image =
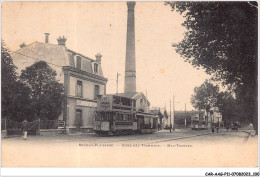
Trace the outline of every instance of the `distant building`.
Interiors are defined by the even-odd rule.
[[[150,110],[156,115],[158,115],[158,119],[158,123],[159,123],[162,129],[167,127],[168,125],[169,127],[169,115],[168,111],[164,108],[159,108],[155,107],[155,108],[152,109],[154,110]],[[159,109],[162,115],[162,117],[160,120],[159,117],[158,113],[159,115]],[[165,113],[166,111],[166,115]]]
[[[97,95],[102,94],[106,94],[106,87],[107,79],[103,75],[101,64],[102,54],[97,54],[95,60],[67,48],[66,45],[66,39],[64,36],[57,39],[59,45],[51,44],[49,42],[49,34],[45,33],[45,43],[37,42],[28,45],[22,44],[19,46],[22,48],[14,52],[11,55],[15,64],[18,68],[18,72],[19,72],[39,60],[47,62],[57,73],[57,80],[64,85],[64,93],[65,97],[63,101],[63,111],[59,119],[65,121],[66,133],[76,132],[82,132],[91,130],[93,128],[94,120],[94,112],[97,106]]]
[[[157,117],[158,121],[159,122],[157,122],[160,127],[161,130],[164,126],[163,121],[164,116],[163,115],[163,114],[160,109],[154,109],[150,111]]]

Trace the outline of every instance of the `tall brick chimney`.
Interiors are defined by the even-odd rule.
[[[49,35],[51,34],[47,33],[43,33],[45,34],[45,43],[49,43]]]
[[[126,53],[125,72],[125,80],[124,91],[125,93],[129,93],[136,92],[136,73],[135,54],[135,29],[134,12],[134,8],[136,3],[133,1],[128,1],[127,4],[128,9],[127,26],[127,30],[126,49]]]

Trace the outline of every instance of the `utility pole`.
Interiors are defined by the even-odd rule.
[[[172,126],[171,121],[171,98],[170,101],[170,118],[169,116],[170,120],[170,133],[171,131]]]
[[[118,95],[118,78],[120,74],[117,72],[117,92],[116,92]]]
[[[174,94],[173,96],[173,124],[172,127],[174,131],[174,117],[175,105]]]
[[[185,105],[185,129],[186,127],[186,121],[187,117],[186,110],[186,102]]]

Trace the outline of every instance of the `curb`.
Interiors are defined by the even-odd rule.
[[[164,142],[175,140],[177,140],[182,139],[195,137],[200,136],[213,134],[215,133],[210,132],[208,133],[200,134],[191,136],[187,136],[174,138],[165,140],[159,141],[148,143],[147,144],[159,143]]]

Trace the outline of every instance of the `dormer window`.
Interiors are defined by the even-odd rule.
[[[82,81],[77,81],[76,90],[76,96],[81,97],[83,96],[83,92]]]
[[[98,74],[98,64],[96,63],[94,63],[94,74]]]
[[[81,70],[81,57],[77,56],[76,59],[76,68]]]

